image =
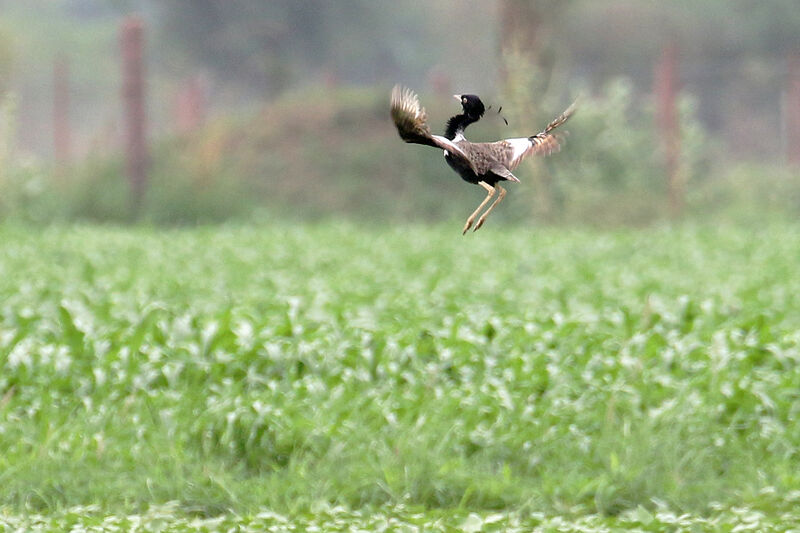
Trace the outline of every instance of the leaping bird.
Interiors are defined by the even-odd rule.
[[[478,214],[497,193],[497,197],[475,224],[473,231],[477,231],[491,212],[505,196],[507,191],[497,182],[506,181],[520,182],[512,172],[528,155],[548,155],[560,149],[560,137],[550,132],[565,123],[575,111],[575,102],[541,132],[529,137],[513,138],[487,143],[472,143],[463,136],[465,128],[480,119],[485,111],[484,105],[476,95],[454,95],[461,103],[463,113],[449,118],[444,136],[432,134],[428,125],[425,109],[420,106],[419,98],[412,90],[396,85],[391,92],[391,116],[400,136],[405,142],[431,146],[443,149],[446,162],[467,182],[479,185],[487,191],[487,196],[467,219],[461,235],[469,230]]]

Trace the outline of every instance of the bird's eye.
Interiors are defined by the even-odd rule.
[[[467,98],[463,97],[462,96],[461,102],[462,100],[462,104],[466,104],[467,102]]]

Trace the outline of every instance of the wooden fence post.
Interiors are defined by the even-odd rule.
[[[541,110],[537,99],[529,96],[546,89],[550,75],[549,69],[544,66],[542,52],[547,40],[544,30],[549,20],[558,9],[552,0],[501,0],[499,4],[499,30],[503,38],[499,40],[501,57],[499,74],[504,88],[507,109],[511,109],[532,121],[540,119]],[[556,189],[553,182],[553,177],[544,164],[538,163],[532,173],[532,195],[530,199],[531,212],[545,220],[553,220],[557,215]]]
[[[125,171],[130,184],[132,206],[134,215],[138,212],[146,190],[148,158],[146,136],[146,120],[143,51],[144,46],[143,36],[144,24],[140,17],[133,15],[124,18],[121,29],[122,69],[122,94],[124,110],[124,133]]]
[[[673,216],[679,216],[682,212],[684,201],[684,187],[680,175],[680,135],[679,118],[677,106],[678,82],[678,48],[674,42],[670,42],[663,48],[661,56],[656,66],[654,76],[654,92],[656,99],[656,118],[658,133],[664,154],[664,161],[667,174],[667,183],[670,211]]]
[[[54,61],[53,80],[53,131],[54,153],[59,174],[69,162],[71,147],[71,136],[69,116],[70,97],[69,66],[66,57],[59,57]]]
[[[800,166],[800,50],[789,55],[788,66],[788,76],[784,110],[785,116],[784,120],[786,135],[786,155],[789,163]]]
[[[501,47],[510,46],[526,54],[532,62],[536,63],[540,37],[539,32],[542,22],[542,13],[548,9],[549,4],[540,2],[531,2],[524,0],[503,0],[500,4],[500,29],[503,36],[501,40]]]
[[[207,84],[202,76],[198,75],[182,81],[176,97],[174,113],[178,134],[187,134],[195,131],[201,127],[206,119],[207,111]]]

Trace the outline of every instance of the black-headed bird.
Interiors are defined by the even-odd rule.
[[[428,125],[425,109],[420,105],[418,96],[411,90],[398,85],[393,88],[391,95],[391,116],[400,136],[405,142],[433,146],[443,150],[446,162],[467,182],[479,185],[487,191],[487,196],[473,213],[467,218],[462,234],[468,231],[478,215],[497,193],[496,199],[480,217],[474,226],[473,232],[481,227],[490,213],[505,196],[507,191],[498,183],[504,181],[520,182],[512,172],[529,155],[547,155],[560,149],[560,137],[550,132],[566,122],[575,111],[574,103],[542,131],[529,137],[511,138],[494,142],[474,143],[465,139],[464,132],[467,126],[480,120],[486,108],[476,95],[455,95],[462,105],[462,113],[448,119],[445,135],[441,136],[432,134]]]

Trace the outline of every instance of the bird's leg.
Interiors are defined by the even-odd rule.
[[[502,201],[507,192],[504,188],[499,185],[496,185],[496,188],[499,192],[499,194],[495,201],[492,204],[480,218],[472,231],[477,231],[483,224],[486,218],[495,207],[498,204]]]
[[[483,181],[480,181],[478,184],[487,190],[487,196],[474,212],[469,216],[463,229],[462,234],[463,235],[467,232],[472,225],[475,218],[478,214],[485,206],[496,192],[494,187]]]

